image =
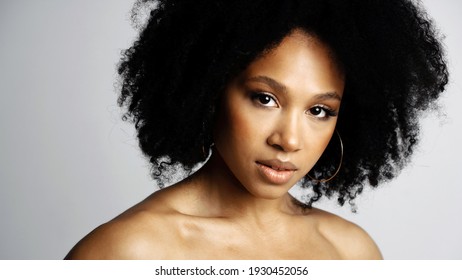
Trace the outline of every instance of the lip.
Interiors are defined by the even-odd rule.
[[[287,183],[293,176],[297,168],[293,163],[289,162],[283,162],[274,158],[273,160],[266,160],[256,161],[257,166],[260,173],[269,183],[279,185]]]

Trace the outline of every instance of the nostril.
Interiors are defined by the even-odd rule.
[[[284,149],[281,145],[277,144],[276,144],[271,145],[278,150],[283,151],[284,151]]]

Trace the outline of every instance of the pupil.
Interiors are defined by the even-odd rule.
[[[321,113],[321,109],[318,107],[312,109],[312,114],[317,115],[319,115]]]
[[[270,98],[267,96],[260,96],[260,102],[263,104],[268,104],[270,102]]]

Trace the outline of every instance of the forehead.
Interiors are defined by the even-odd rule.
[[[296,30],[283,39],[280,44],[263,55],[250,64],[244,72],[242,76],[246,79],[256,76],[267,76],[282,83],[288,87],[297,87],[312,92],[323,92],[334,91],[342,94],[344,86],[344,75],[335,58],[330,48],[315,36],[310,35],[302,31]]]

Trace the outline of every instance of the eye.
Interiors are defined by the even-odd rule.
[[[278,105],[274,98],[270,95],[265,93],[259,92],[257,93],[255,93],[252,95],[252,99],[260,105],[266,107],[278,107]]]
[[[333,116],[337,116],[337,113],[333,110],[327,107],[319,105],[316,105],[308,110],[311,115],[319,119],[326,120],[331,117]]]
[[[323,110],[325,109],[319,106],[315,106],[317,107],[314,107],[310,109],[309,110],[311,114],[315,116],[320,118],[324,118],[327,115],[325,110]]]

